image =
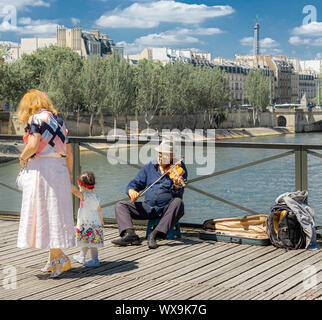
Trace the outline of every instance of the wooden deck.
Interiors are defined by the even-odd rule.
[[[224,243],[200,240],[197,233],[183,232],[183,239],[159,241],[160,247],[151,251],[144,240],[141,246],[118,247],[111,244],[111,240],[118,237],[117,228],[105,227],[105,245],[99,252],[101,267],[93,269],[88,269],[72,260],[72,269],[56,279],[50,279],[48,275],[40,272],[48,257],[48,250],[16,248],[18,221],[1,217],[0,222],[0,300],[16,300],[20,299],[37,300],[61,300],[99,299],[110,300],[252,300],[261,300],[322,299],[322,250],[309,251],[303,250],[287,251],[270,246],[265,247]],[[15,267],[10,270],[16,270],[16,289],[6,289],[3,285],[8,267]],[[77,247],[65,251],[70,256],[78,251]],[[315,270],[313,276],[308,279],[308,270]],[[145,230],[140,230],[138,236],[145,237]],[[308,265],[312,269],[305,269]]]

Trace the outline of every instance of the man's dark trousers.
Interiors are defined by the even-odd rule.
[[[182,199],[177,197],[172,199],[166,206],[163,210],[161,217],[153,209],[149,214],[146,210],[145,202],[138,202],[124,201],[118,202],[115,206],[115,214],[117,222],[119,229],[119,233],[122,238],[126,229],[132,229],[133,227],[132,219],[141,220],[148,220],[161,219],[155,230],[162,233],[166,235],[171,228],[175,225],[184,214],[184,204]]]

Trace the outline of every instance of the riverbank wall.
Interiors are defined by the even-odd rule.
[[[200,129],[215,128],[223,133],[217,138],[228,137],[233,137],[254,136],[254,134],[270,134],[287,133],[287,131],[300,133],[303,132],[313,132],[322,131],[322,111],[282,110],[271,112],[260,112],[254,124],[253,115],[252,110],[233,110],[227,114],[226,120],[216,126],[215,123],[209,124],[209,119],[202,114],[178,115],[169,116],[165,115],[156,115],[148,119],[144,116],[121,116],[116,119],[116,127],[121,130],[123,134],[127,133],[140,132],[148,128],[159,132],[164,129],[171,130],[177,129],[181,131],[187,128],[193,130]],[[65,113],[59,114],[65,122],[71,136],[86,136],[90,135],[90,126],[91,114],[83,112],[81,114],[75,113]],[[92,119],[92,136],[109,135],[114,129],[114,117],[108,114],[95,114]],[[24,134],[24,126],[18,119],[16,113],[0,112],[0,132],[12,134]],[[267,132],[261,133],[266,130]]]
[[[246,128],[224,129],[215,129],[215,139],[207,139],[217,141],[228,139],[246,138],[253,137],[268,136],[289,134],[293,134],[296,132],[291,128],[283,128],[277,127],[273,128]],[[0,141],[0,163],[2,163],[17,159],[22,151],[24,147],[23,141],[17,142],[12,142]],[[105,149],[109,148],[109,144],[94,144],[93,147],[101,149]],[[195,139],[202,140],[205,138],[202,136],[195,136]],[[82,151],[86,151],[86,148],[81,147],[80,150]]]

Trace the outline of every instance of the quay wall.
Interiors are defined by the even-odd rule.
[[[219,125],[216,129],[239,129],[241,130],[251,128],[277,128],[286,129],[292,132],[305,132],[322,131],[322,111],[306,112],[301,110],[293,111],[263,112],[259,114],[254,126],[253,115],[252,110],[236,110],[228,113],[226,120]],[[208,120],[203,114],[194,114],[185,116],[179,115],[170,116],[162,115],[155,115],[149,123],[149,128],[155,130],[170,129],[168,130],[177,129],[182,130],[186,128],[193,130],[197,129],[210,128]],[[89,136],[90,113],[81,113],[78,117],[78,113],[65,113],[60,115],[64,119],[69,130],[70,135],[75,136]],[[24,126],[18,119],[16,113],[0,112],[0,133],[5,134],[24,134]],[[95,114],[93,118],[93,125],[92,136],[105,135],[114,128],[114,119],[111,115],[103,114],[103,120],[101,115]],[[138,128],[140,131],[147,128],[147,123],[144,116],[136,117],[133,115],[127,117],[121,116],[116,119],[117,128],[130,131],[130,121],[138,120]],[[131,128],[132,132],[137,128]],[[215,128],[213,123],[212,128]]]

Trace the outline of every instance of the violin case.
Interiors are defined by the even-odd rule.
[[[199,234],[199,238],[203,240],[207,240],[220,241],[232,243],[243,244],[266,246],[271,244],[269,237],[266,231],[266,222],[268,215],[264,214],[245,216],[241,218],[237,217],[230,218],[216,219],[206,220],[203,224],[203,230]]]

